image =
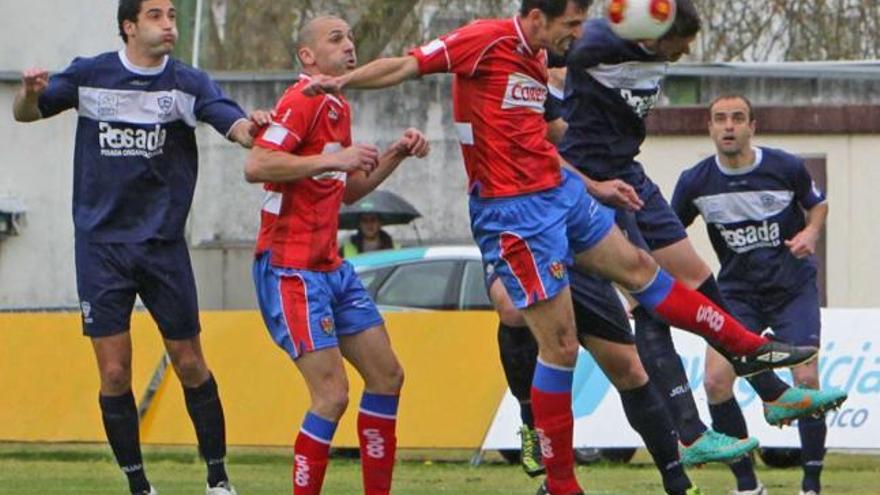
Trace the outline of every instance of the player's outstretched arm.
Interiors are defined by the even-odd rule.
[[[381,184],[406,158],[411,157],[423,158],[429,154],[430,150],[429,142],[423,133],[416,129],[411,128],[404,131],[403,136],[379,157],[376,169],[371,172],[363,173],[353,173],[349,174],[343,199],[346,204],[352,204],[368,194]]]
[[[402,57],[384,58],[375,60],[355,70],[344,75],[335,77],[323,76],[314,77],[310,84],[305,87],[303,93],[312,96],[324,93],[338,93],[345,88],[368,89],[378,89],[397,85],[404,81],[418,77],[420,73],[417,59],[411,55]]]
[[[377,168],[379,160],[379,151],[375,146],[363,144],[356,144],[336,153],[305,156],[301,156],[282,151],[278,151],[256,146],[250,152],[245,165],[245,178],[249,183],[272,182],[288,182],[329,172],[351,172],[359,170],[370,172]]]
[[[48,85],[48,72],[42,69],[36,68],[24,70],[22,77],[22,84],[14,99],[13,112],[15,120],[19,122],[32,122],[43,118],[38,105],[39,97]]]

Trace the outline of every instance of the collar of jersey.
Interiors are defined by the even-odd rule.
[[[144,76],[153,76],[161,74],[164,71],[170,57],[166,55],[160,65],[156,67],[141,67],[134,64],[129,60],[125,54],[125,50],[121,49],[118,53],[120,61],[127,71]]]
[[[534,56],[534,52],[529,45],[521,26],[519,16],[513,16],[513,22],[518,36],[523,45],[528,52],[529,55]]]
[[[734,168],[728,167],[722,164],[717,154],[716,153],[715,160],[716,164],[721,173],[731,176],[742,175],[747,174],[751,172],[761,165],[763,158],[763,150],[759,147],[752,147],[755,154],[755,158],[754,163],[746,167],[740,168]]]

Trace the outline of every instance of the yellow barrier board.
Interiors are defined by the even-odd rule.
[[[99,377],[90,340],[81,334],[80,313],[28,313],[24,314],[0,313],[0,426],[0,440],[35,441],[106,441],[98,404]],[[135,397],[139,398],[164,351],[160,335],[151,319],[145,313],[136,313],[132,323],[132,336],[134,349],[132,378]]]
[[[404,448],[479,448],[505,390],[504,378],[497,355],[496,331],[497,319],[492,312],[406,312],[385,314],[393,346],[406,372],[398,423],[399,445]],[[78,314],[0,314],[0,390],[8,391],[0,399],[0,440],[33,441],[105,441],[97,403],[98,380],[89,340],[80,335]],[[229,444],[243,445],[291,445],[309,404],[308,392],[293,363],[271,340],[257,312],[202,312],[202,338],[208,362],[217,379],[225,411]],[[141,427],[144,443],[195,444],[195,436],[185,408],[179,383],[170,368]],[[132,323],[135,343],[134,393],[139,399],[161,354],[161,339],[147,313],[136,313]],[[363,381],[349,368],[350,404],[333,443],[339,446],[357,446],[355,422]]]

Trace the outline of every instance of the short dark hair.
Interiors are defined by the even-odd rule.
[[[692,0],[676,0],[676,15],[672,25],[662,38],[670,38],[674,37],[685,38],[689,38],[696,35],[701,29],[702,25],[699,14]]]
[[[748,109],[748,114],[749,122],[755,121],[755,115],[751,101],[745,96],[741,94],[737,93],[727,93],[719,96],[713,99],[708,108],[710,113],[710,120],[711,118],[712,110],[717,103],[724,100],[738,99],[743,101],[746,105]]]
[[[142,4],[145,0],[119,0],[117,15],[119,34],[123,41],[127,43],[128,39],[123,27],[124,21],[128,21],[136,23],[140,12]]]
[[[520,11],[521,16],[526,16],[531,10],[538,9],[546,15],[550,19],[556,18],[564,14],[569,2],[576,4],[578,7],[587,10],[590,6],[593,0],[522,0]]]

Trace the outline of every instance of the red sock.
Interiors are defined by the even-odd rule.
[[[540,439],[542,456],[547,472],[546,484],[549,492],[554,495],[567,495],[583,493],[574,474],[573,439],[573,418],[571,400],[571,393],[555,393],[543,391],[533,386],[531,390],[531,399],[536,431]]]
[[[361,409],[357,422],[365,495],[389,495],[391,488],[397,441],[395,431],[396,419],[377,416]]]
[[[293,480],[293,495],[318,495],[321,491],[328,462],[330,444],[317,440],[301,430],[297,437],[294,449],[294,459],[292,476]]]
[[[730,315],[710,300],[698,292],[690,289],[676,280],[668,294],[654,309],[658,315],[672,325],[699,335],[735,355],[743,355],[750,354],[769,341],[764,337],[752,333]]]

